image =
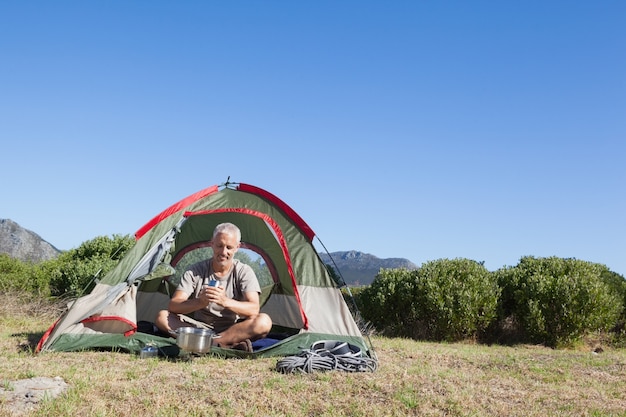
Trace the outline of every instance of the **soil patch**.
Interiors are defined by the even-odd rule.
[[[60,395],[70,386],[60,377],[51,378],[45,377],[34,377],[36,378],[25,379],[14,381],[5,381],[3,387],[0,387],[0,404],[2,408],[10,410],[13,416],[22,416],[27,414],[35,408],[40,402],[54,398]]]

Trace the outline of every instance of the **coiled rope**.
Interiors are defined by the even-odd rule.
[[[336,341],[322,341],[316,343],[309,349],[303,350],[300,354],[286,357],[278,361],[276,367],[277,371],[283,373],[293,373],[298,372],[307,373],[311,373],[315,371],[329,371],[334,370],[348,372],[374,372],[377,368],[377,360],[363,355],[359,348],[346,342]]]

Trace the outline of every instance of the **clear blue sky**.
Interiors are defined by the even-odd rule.
[[[466,258],[483,261],[489,270],[516,264],[523,255],[571,257],[604,264],[617,273],[626,275],[626,1],[573,2],[569,1],[360,1],[283,1],[5,1],[0,4],[0,177],[0,218],[9,218],[63,250],[102,235],[131,234],[157,213],[183,197],[227,179],[253,184],[272,192],[293,207],[308,222],[329,251],[358,250],[383,258],[402,257],[419,264],[441,258]]]

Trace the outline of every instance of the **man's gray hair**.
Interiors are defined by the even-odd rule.
[[[237,226],[232,223],[221,223],[216,226],[213,233],[213,240],[220,233],[230,234],[235,236],[238,243],[241,241],[241,231]]]

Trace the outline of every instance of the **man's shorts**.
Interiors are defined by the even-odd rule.
[[[225,325],[221,326],[217,326],[196,320],[184,314],[179,314],[169,313],[168,323],[170,327],[174,331],[181,327],[193,327],[205,329],[210,329],[216,332],[216,333],[220,333],[229,328],[232,324]]]

